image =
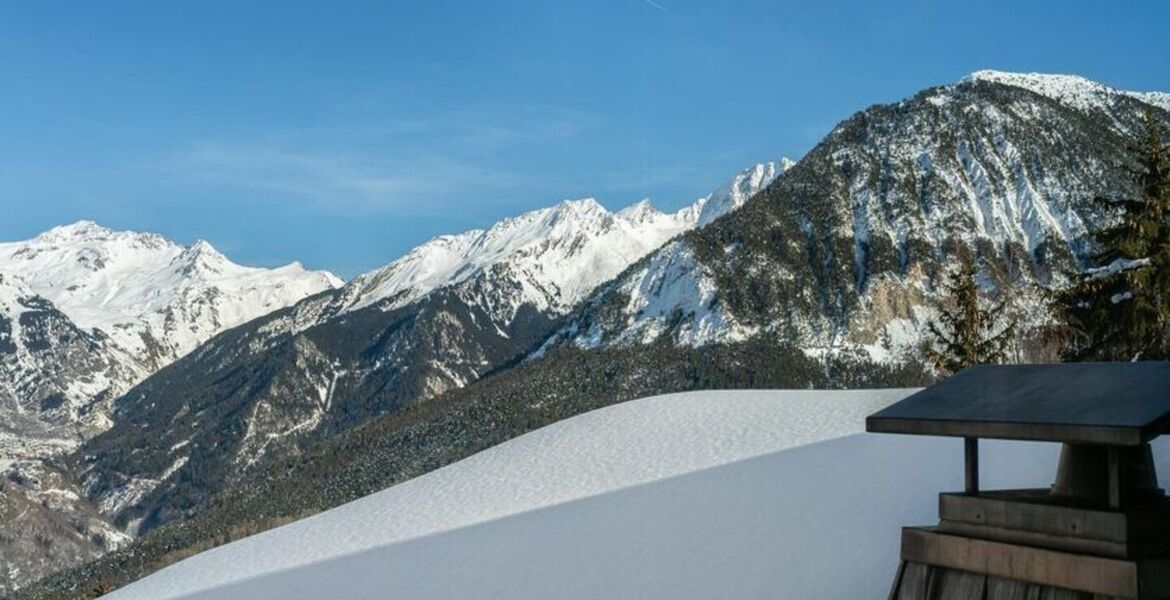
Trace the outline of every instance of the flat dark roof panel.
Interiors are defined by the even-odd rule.
[[[1170,362],[1138,362],[1134,363],[1081,363],[1034,365],[988,365],[972,367],[872,415],[867,420],[867,431],[878,432],[1130,445],[1135,445],[1166,432],[1170,417]]]

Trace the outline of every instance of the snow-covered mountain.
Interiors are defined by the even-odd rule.
[[[695,202],[691,208],[699,212],[697,226],[704,226],[729,213],[741,206],[749,199],[772,182],[775,178],[795,165],[795,161],[783,156],[779,161],[761,163],[743,170],[736,174],[727,184]]]
[[[108,427],[108,403],[130,387],[221,331],[341,284],[331,273],[305,271],[298,263],[275,269],[248,268],[233,263],[203,240],[187,248],[155,234],[110,230],[87,220],[50,230],[28,241],[0,243],[0,339],[0,394],[5,405],[0,420],[24,419],[74,428],[67,437],[80,438]]]
[[[489,270],[507,270],[518,287],[509,305],[513,310],[524,304],[556,313],[566,312],[602,283],[609,280],[631,264],[680,233],[708,223],[736,209],[794,163],[785,157],[779,161],[757,164],[736,174],[727,184],[674,213],[661,213],[645,198],[612,214],[594,199],[567,200],[555,206],[533,211],[502,221],[485,230],[473,230],[455,235],[441,236],[409,251],[406,255],[373,272],[358,277],[347,286],[345,310],[355,310],[378,303],[385,310],[402,307],[443,286],[459,284]]]
[[[863,435],[864,416],[908,394],[907,389],[845,392],[727,391],[668,395],[627,402],[561,421],[420,477],[312,517],[196,555],[110,594],[114,600],[216,599],[220,600],[342,596],[356,600],[382,598],[388,588],[403,597],[435,599],[479,597],[504,598],[874,598],[888,589],[896,570],[900,526],[936,521],[937,491],[962,488],[962,445],[946,439]],[[1048,486],[1056,460],[1056,447],[1003,442],[986,444],[984,457],[989,486],[1000,487]],[[1170,457],[1159,451],[1159,466],[1166,466]]]
[[[112,516],[135,530],[153,528],[182,515],[180,511],[267,463],[313,441],[470,383],[524,355],[552,332],[559,321],[597,287],[672,238],[732,210],[772,181],[787,161],[749,167],[714,192],[673,213],[663,213],[644,200],[613,213],[592,199],[566,201],[504,220],[485,229],[435,238],[378,270],[360,276],[338,290],[316,296],[223,334],[130,391],[119,404],[114,428],[87,445],[82,475],[88,494]],[[191,486],[187,472],[200,474],[198,485]],[[132,461],[120,448],[137,448]]]
[[[153,370],[183,355],[221,331],[323,291],[340,286],[342,282],[327,271],[306,271],[298,262],[274,269],[252,268],[234,264],[203,239],[186,248],[157,234],[110,230],[87,220],[55,228],[25,242],[0,243],[0,271],[18,276],[32,289],[52,302],[78,326],[103,332],[118,346],[140,357]]]
[[[896,360],[919,347],[942,274],[955,263],[958,253],[975,252],[983,264],[982,283],[991,294],[1010,294],[1010,310],[1022,324],[1021,356],[1043,357],[1040,338],[1026,333],[1047,320],[1041,289],[1059,284],[1090,253],[1091,232],[1106,219],[1093,197],[1128,195],[1132,185],[1123,167],[1130,159],[1127,150],[1149,109],[1167,123],[1166,94],[1121,91],[1077,77],[980,71],[953,85],[928,89],[896,104],[873,106],[846,119],[794,167],[732,215],[671,242],[598,291],[549,345],[568,340],[582,347],[637,344],[665,338],[689,345],[765,334],[788,340],[813,352],[860,350],[880,360]]]
[[[129,388],[221,331],[341,284],[329,273],[307,271],[297,264],[271,270],[237,266],[203,241],[186,248],[154,234],[110,230],[86,221],[53,229],[25,242],[0,243],[0,499],[0,515],[5,515],[0,552],[0,590],[113,549],[130,538],[107,523],[74,486],[71,474],[55,462],[88,438],[109,428],[113,401]]]
[[[380,303],[385,310],[404,306],[440,287],[461,283],[487,270],[505,265],[519,286],[513,306],[525,304],[557,312],[565,312],[597,286],[669,239],[695,226],[697,214],[692,206],[671,214],[662,213],[644,200],[612,214],[595,200],[588,199],[568,200],[557,205],[504,220],[485,230],[474,230],[455,235],[439,237],[413,249],[401,258],[378,270],[354,279],[347,311]]]

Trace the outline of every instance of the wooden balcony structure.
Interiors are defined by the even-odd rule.
[[[1170,600],[1170,500],[1159,487],[1149,441],[1170,431],[1170,362],[975,366],[869,416],[866,425],[869,432],[962,437],[965,450],[965,490],[940,494],[938,525],[903,529],[901,562],[890,596],[893,600],[1009,600],[1076,599]],[[980,488],[979,440],[985,438],[1063,443],[1053,485],[1049,488],[987,491]]]

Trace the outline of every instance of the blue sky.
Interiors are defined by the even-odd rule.
[[[157,231],[185,243],[204,237],[240,263],[272,266],[294,260],[349,276],[384,263],[433,235],[488,225],[502,217],[576,197],[594,196],[613,210],[647,195],[662,209],[676,208],[713,189],[740,167],[785,155],[798,159],[840,120],[872,103],[892,101],[982,68],[1080,74],[1121,88],[1170,90],[1170,2],[789,2],[657,0],[414,2],[0,2],[0,240],[23,239],[56,224],[88,218],[112,227]]]

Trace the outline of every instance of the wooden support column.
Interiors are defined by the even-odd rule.
[[[1109,445],[1107,449],[1108,477],[1108,485],[1109,507],[1116,509],[1120,509],[1122,502],[1120,452],[1117,446]]]
[[[965,472],[965,492],[968,494],[978,494],[980,485],[979,478],[979,449],[978,438],[970,437],[965,437],[964,442]]]

